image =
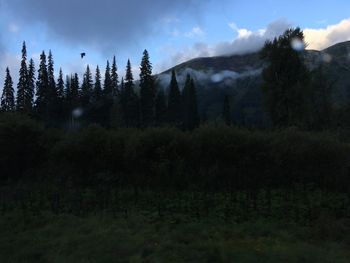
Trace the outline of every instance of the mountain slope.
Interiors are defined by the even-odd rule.
[[[259,125],[265,121],[266,117],[262,109],[262,104],[260,86],[262,80],[261,73],[265,63],[259,57],[259,53],[250,53],[252,54],[225,56],[197,58],[178,65],[164,72],[157,77],[161,86],[167,86],[170,81],[170,71],[174,69],[177,73],[179,84],[183,85],[186,74],[190,74],[195,80],[198,88],[199,104],[200,111],[203,118],[216,119],[221,113],[224,94],[227,94],[231,96],[232,113],[237,122],[243,124]],[[324,69],[325,74],[332,84],[333,90],[333,99],[334,103],[342,105],[348,102],[350,91],[350,41],[346,41],[335,45],[321,51],[312,50],[308,50],[303,53],[305,62],[309,69],[313,70],[322,65]]]

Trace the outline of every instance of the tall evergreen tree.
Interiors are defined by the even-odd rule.
[[[60,110],[61,112],[60,105],[56,84],[54,73],[54,65],[53,56],[51,50],[49,50],[48,61],[47,69],[48,75],[48,101],[49,121],[48,119],[49,124],[57,126],[58,124],[58,120],[60,116]]]
[[[222,117],[226,125],[229,126],[232,124],[231,113],[230,107],[230,103],[229,96],[225,94],[223,106]]]
[[[80,91],[79,87],[80,87],[78,74],[76,72],[71,78],[71,104],[72,110],[73,110],[80,106]]]
[[[183,102],[183,120],[184,128],[188,130],[192,130],[197,127],[198,127],[199,123],[199,117],[197,103],[196,92],[194,82],[188,73],[186,80],[185,86],[183,90],[183,96],[182,94]]]
[[[48,75],[45,52],[43,51],[41,55],[40,56],[40,63],[38,71],[38,76],[36,84],[36,99],[35,104],[36,112],[39,118],[40,118],[47,121],[49,117],[49,98],[50,94],[49,90]]]
[[[103,90],[104,96],[106,99],[110,99],[114,96],[112,96],[113,92],[112,82],[111,73],[110,65],[108,59],[107,62],[106,69],[105,71],[104,86]]]
[[[17,88],[17,94],[16,101],[17,111],[21,112],[25,112],[26,108],[25,101],[26,91],[28,88],[28,71],[26,62],[27,56],[26,46],[25,42],[23,42],[22,51],[22,55],[21,66],[19,72],[19,78]]]
[[[166,121],[167,113],[166,115],[167,110],[165,93],[163,87],[160,87],[157,93],[157,95],[155,101],[155,113],[156,125],[159,126],[163,125]]]
[[[13,83],[8,66],[6,69],[6,75],[3,90],[1,98],[1,111],[6,112],[11,112],[15,110],[15,101],[14,94]]]
[[[75,74],[70,76],[70,78],[67,78],[66,83],[66,107],[65,107],[69,118],[71,117],[72,113],[76,108],[80,106],[79,85],[79,80],[78,75],[76,72]]]
[[[139,105],[138,98],[134,90],[134,82],[130,60],[128,60],[126,70],[125,82],[121,99],[121,108],[122,112],[123,122],[126,127],[137,127],[139,124]]]
[[[64,94],[65,84],[63,78],[63,73],[61,68],[60,67],[59,74],[57,81],[57,86],[56,88],[57,92],[57,96],[59,100],[63,100],[64,98]]]
[[[93,86],[92,75],[88,64],[84,75],[82,87],[82,94],[81,98],[82,106],[84,107],[88,107],[91,102],[91,98],[93,90]]]
[[[65,108],[64,109],[65,93],[65,84],[63,78],[63,73],[61,68],[60,68],[56,86],[57,95],[56,114],[57,121],[61,124],[65,120],[65,116],[64,112]]]
[[[111,78],[112,92],[112,96],[115,97],[119,94],[118,84],[119,84],[118,78],[117,67],[116,61],[116,57],[114,55],[113,60],[113,61],[111,69]]]
[[[25,104],[24,111],[27,113],[32,113],[33,111],[34,104],[35,86],[35,67],[33,59],[30,59],[28,68],[27,81],[27,87],[25,90],[25,99],[24,106]]]
[[[48,60],[48,64],[47,68],[48,76],[48,81],[50,96],[50,100],[54,100],[57,95],[55,79],[54,74],[54,65],[53,56],[51,50],[49,51]]]
[[[181,101],[181,94],[178,86],[178,82],[177,82],[175,70],[173,70],[172,73],[171,79],[168,96],[168,108],[167,112],[168,118],[167,116],[168,122],[172,125],[174,125],[179,127],[181,124],[182,116]]]
[[[300,28],[289,29],[281,36],[271,41],[267,41],[261,53],[261,57],[266,60],[270,64],[263,70],[263,77],[264,81],[263,90],[263,94],[266,107],[270,115],[272,121],[275,126],[286,126],[295,125],[304,126],[308,116],[308,107],[307,99],[309,96],[309,86],[310,73],[304,64],[299,50],[294,50],[291,44],[294,39],[304,42],[304,35]]]
[[[67,75],[66,76],[65,86],[64,95],[66,102],[70,96],[71,90],[71,77]]]
[[[152,66],[149,60],[149,55],[147,50],[144,50],[142,59],[140,67],[140,95],[141,117],[141,123],[142,127],[147,127],[155,125],[155,90],[154,79],[152,75]]]
[[[95,81],[95,83],[93,93],[93,99],[94,103],[96,103],[101,100],[102,96],[101,78],[101,75],[100,70],[98,65],[96,68]]]

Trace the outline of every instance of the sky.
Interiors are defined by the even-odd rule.
[[[304,31],[308,48],[320,50],[339,42],[350,40],[350,0],[335,0],[331,1],[321,0],[296,0],[292,1],[280,0],[178,0],[174,1],[154,0],[0,0],[0,83],[2,83],[6,66],[10,68],[13,78],[17,79],[22,42],[26,40],[28,57],[32,57],[37,65],[39,56],[44,49],[46,53],[51,49],[54,57],[56,73],[61,66],[65,74],[77,72],[81,75],[88,64],[92,67],[105,68],[107,59],[111,61],[114,55],[116,56],[119,76],[124,76],[127,59],[131,60],[136,80],[143,50],[148,49],[155,73],[159,73],[177,64],[196,57],[239,54],[257,51],[267,39],[273,39],[289,27],[301,27]],[[79,57],[81,52],[87,53],[83,60]]]

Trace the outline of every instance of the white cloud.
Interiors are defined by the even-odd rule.
[[[253,33],[253,32],[246,29],[239,29],[238,32],[238,38],[249,38]]]
[[[350,18],[342,20],[340,23],[334,25],[330,25],[325,28],[313,29],[308,28],[304,29],[305,39],[308,45],[308,49],[322,50],[326,48],[339,42],[350,40]]]
[[[172,57],[157,64],[156,63],[155,69],[159,72],[163,71],[171,67],[197,57],[203,57],[223,55],[243,54],[257,51],[262,47],[267,39],[271,39],[283,33],[291,25],[283,19],[281,19],[269,24],[265,29],[261,29],[254,32],[247,29],[237,27],[236,23],[230,23],[229,25],[238,35],[231,41],[224,41],[211,45],[204,43],[196,43],[192,46],[186,47],[180,50],[170,46],[164,47],[163,50],[167,57]]]
[[[205,32],[199,27],[193,27],[191,31],[186,33],[185,32],[185,36],[190,38],[197,37],[201,37],[205,35]]]

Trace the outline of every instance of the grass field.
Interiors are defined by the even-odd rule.
[[[349,262],[350,256],[350,222],[346,220],[337,220],[325,217],[318,220],[311,226],[305,226],[290,224],[269,220],[253,220],[240,224],[207,219],[198,220],[184,216],[166,216],[160,217],[156,214],[148,214],[134,211],[130,211],[127,216],[114,217],[108,214],[102,213],[81,218],[71,215],[56,215],[49,213],[42,213],[35,215],[15,211],[2,215],[0,219],[0,262],[4,263],[11,262],[72,262],[76,263],[81,262],[329,262],[342,263]]]

